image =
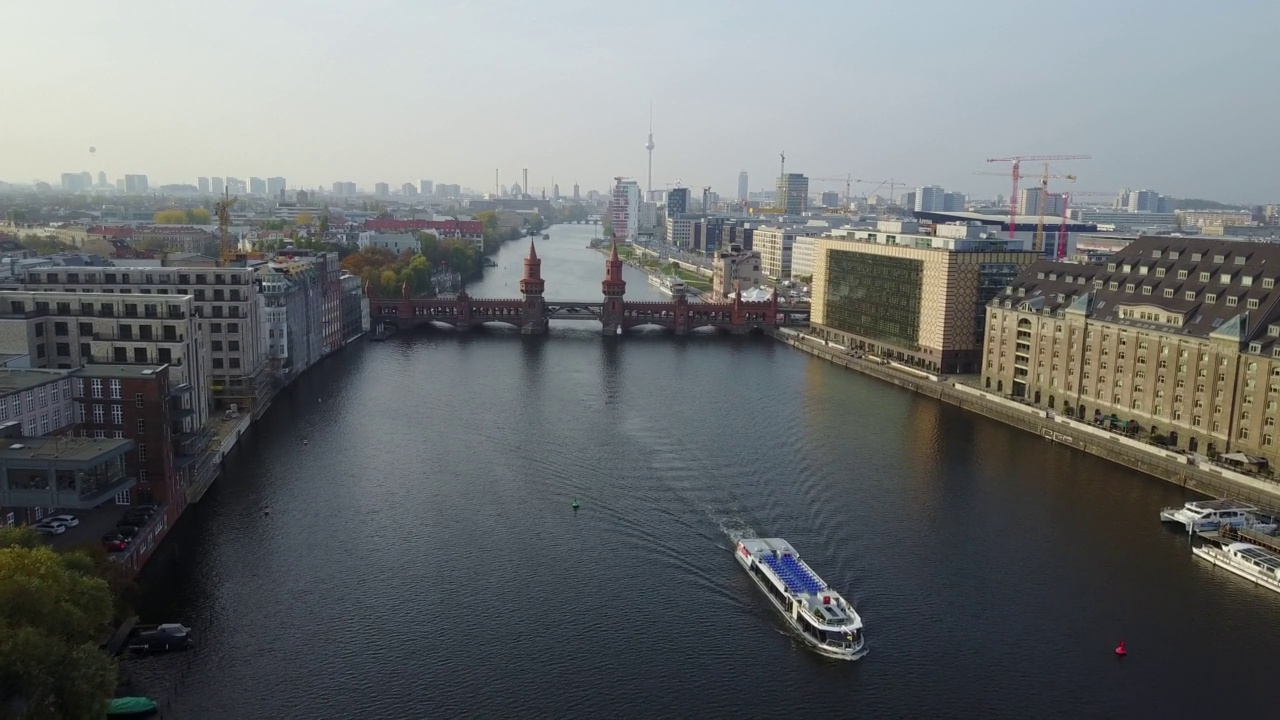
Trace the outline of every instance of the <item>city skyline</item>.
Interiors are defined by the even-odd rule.
[[[292,188],[321,187],[343,179],[368,187],[432,178],[488,191],[495,166],[513,179],[529,167],[531,192],[551,191],[553,175],[603,192],[617,175],[647,180],[648,103],[653,102],[653,188],[677,181],[734,196],[738,171],[748,171],[752,192],[772,189],[778,174],[777,154],[786,150],[788,170],[813,178],[813,190],[843,190],[842,184],[817,178],[840,176],[954,188],[982,198],[1008,192],[1007,180],[972,175],[992,168],[985,159],[1016,154],[1089,153],[1094,159],[1059,164],[1082,191],[1150,186],[1170,195],[1244,203],[1274,202],[1278,193],[1266,171],[1280,159],[1265,120],[1280,111],[1280,99],[1255,91],[1269,81],[1266,32],[1280,17],[1277,6],[1204,7],[1183,1],[1164,4],[1158,13],[1091,2],[1049,7],[992,5],[989,9],[930,3],[905,36],[896,13],[888,6],[814,2],[806,7],[828,27],[858,27],[866,50],[850,61],[842,43],[787,41],[770,5],[681,5],[676,24],[657,2],[641,17],[619,8],[567,2],[504,9],[497,23],[489,3],[441,3],[428,8],[389,0],[367,15],[288,1],[267,6],[232,0],[216,15],[193,3],[189,14],[149,0],[115,11],[87,2],[23,3],[12,11],[24,28],[58,28],[58,32],[16,34],[0,51],[0,64],[27,68],[35,57],[40,72],[6,78],[5,94],[15,108],[0,139],[0,181],[56,183],[63,172],[149,175],[150,184],[193,183],[198,176],[284,176]],[[730,50],[780,42],[804,57],[804,64],[858,77],[851,90],[833,94],[822,73],[796,76],[773,64],[754,65],[745,91],[708,94],[698,77],[713,76]],[[1006,38],[1033,40],[1051,28],[1070,57],[1008,53]],[[149,89],[175,84],[200,89],[188,99],[150,100]],[[1181,102],[1185,94],[1209,87],[1229,104]],[[1139,61],[1156,71],[1137,84],[1115,74]],[[328,102],[342,87],[359,87],[369,103]],[[249,87],[240,80],[270,68],[283,80]],[[784,87],[787,99],[746,91],[750,87]],[[972,39],[972,48],[955,54],[955,38]],[[273,106],[280,114],[269,124],[261,119]],[[873,186],[854,184],[855,195]]]

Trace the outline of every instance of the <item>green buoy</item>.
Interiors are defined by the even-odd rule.
[[[575,498],[572,502],[571,507],[575,510],[579,509],[579,503]]]

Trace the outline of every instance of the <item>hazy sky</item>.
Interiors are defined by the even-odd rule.
[[[286,0],[6,0],[0,56],[0,181],[57,180],[60,172],[146,173],[153,184],[194,181],[196,175],[285,176],[292,188],[352,179],[362,187],[427,178],[490,190],[495,167],[507,185],[528,167],[531,187],[604,189],[615,174],[644,179],[649,100],[654,102],[654,188],[675,180],[733,194],[738,170],[749,170],[752,190],[770,187],[784,149],[789,172],[940,185],[985,196],[1007,191],[1008,181],[972,173],[1006,167],[985,164],[985,158],[1016,154],[1089,153],[1094,159],[1057,165],[1078,175],[1077,191],[1148,187],[1171,195],[1248,202],[1280,201],[1280,95],[1275,82],[1280,66],[1280,3],[1275,0],[917,2],[698,0],[497,2],[453,0],[357,0],[351,3]]]

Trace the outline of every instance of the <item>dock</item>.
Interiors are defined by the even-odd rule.
[[[1273,552],[1280,553],[1280,537],[1271,535],[1248,528],[1239,528],[1225,527],[1216,531],[1209,531],[1197,533],[1201,540],[1225,545],[1237,542],[1245,542],[1265,548]]]

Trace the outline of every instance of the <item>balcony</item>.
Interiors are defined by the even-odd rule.
[[[134,333],[130,333],[126,335],[116,332],[96,332],[92,334],[92,339],[96,341],[116,341],[146,343],[180,343],[185,342],[185,336],[181,334],[174,335],[164,334],[160,336],[153,335],[150,337],[143,338]]]
[[[53,507],[73,509],[89,509],[97,506],[136,484],[136,479],[125,475],[124,455],[134,447],[133,440],[41,437],[37,438],[5,438],[0,449],[0,505],[16,507]]]
[[[182,395],[189,394],[195,387],[190,383],[183,383],[171,387],[168,395],[171,398],[181,397]]]
[[[197,431],[190,433],[175,434],[173,439],[175,450],[179,456],[194,457],[198,456],[205,450],[215,437],[212,428],[206,426]]]

